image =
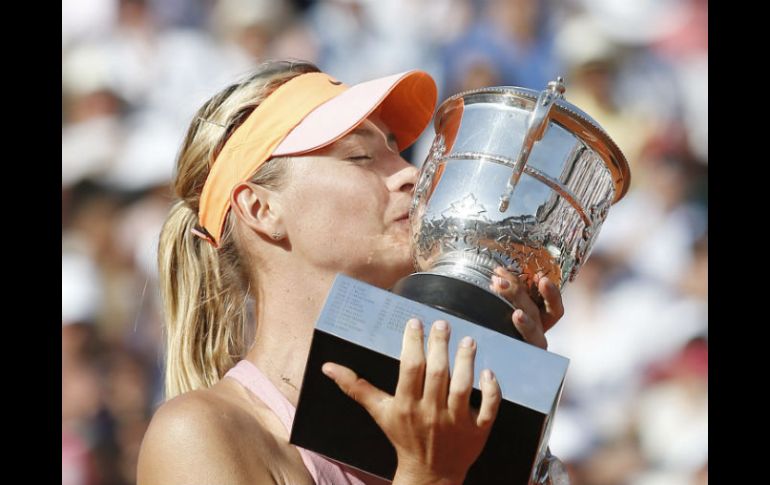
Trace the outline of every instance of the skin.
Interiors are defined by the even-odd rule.
[[[418,170],[399,156],[394,136],[376,116],[371,116],[346,137],[312,154],[291,159],[287,182],[275,191],[249,183],[239,184],[233,192],[231,217],[237,217],[235,233],[250,271],[257,316],[256,340],[247,356],[296,407],[313,327],[336,273],[340,272],[386,289],[412,271],[407,213]],[[354,371],[333,363],[324,364],[324,373],[367,410],[396,447],[399,464],[393,484],[459,484],[483,448],[499,407],[501,391],[492,371],[481,373],[482,404],[478,412],[469,407],[476,343],[467,339],[460,345],[450,380],[447,347],[451,329],[446,322],[430,322],[427,353],[423,352],[424,322],[410,321],[405,330],[397,389],[394,397],[358,378]],[[153,417],[139,453],[138,484],[313,484],[296,448],[288,443],[288,432],[269,409],[233,379],[223,379],[210,388],[189,392],[164,403]],[[545,332],[564,314],[559,290],[545,277],[538,282],[546,307],[538,309],[516,277],[500,268],[490,288],[522,309],[515,312],[511,322],[530,343],[546,349]]]

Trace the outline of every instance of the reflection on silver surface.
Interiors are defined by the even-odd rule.
[[[535,470],[536,477],[530,481],[530,485],[570,485],[569,475],[563,462],[547,450],[545,455],[539,462]]]
[[[541,93],[520,88],[498,87],[471,91],[451,97],[440,106],[435,121],[436,136],[417,183],[410,214],[412,228],[414,265],[417,271],[435,273],[467,281],[487,290],[495,267],[501,265],[524,277],[533,296],[538,295],[533,278],[538,273],[546,275],[561,288],[575,277],[588,256],[611,204],[619,200],[626,192],[630,179],[627,162],[615,144],[592,118],[562,98],[563,86],[557,82]]]

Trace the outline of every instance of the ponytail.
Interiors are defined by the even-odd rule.
[[[169,398],[188,391],[213,385],[232,367],[245,352],[244,331],[247,320],[245,301],[248,295],[240,280],[239,270],[232,268],[223,268],[223,262],[228,260],[206,241],[192,235],[191,231],[197,223],[197,214],[179,200],[174,206],[161,232],[158,257],[162,295],[164,302],[166,329],[166,397]],[[231,243],[230,252],[234,250]],[[220,251],[229,249],[222,247]]]
[[[197,228],[200,194],[213,161],[230,135],[266,97],[282,84],[300,74],[319,71],[315,65],[303,62],[274,61],[266,63],[254,74],[242,82],[227,87],[204,104],[195,115],[179,154],[173,192],[180,198],[172,207],[160,235],[158,254],[160,287],[164,313],[166,345],[165,386],[167,399],[191,390],[208,387],[217,382],[247,351],[250,320],[247,304],[252,269],[242,259],[235,239],[233,217],[226,217],[219,250],[192,233]],[[250,180],[254,183],[273,188],[279,187],[285,175],[286,159],[274,158],[263,164]]]

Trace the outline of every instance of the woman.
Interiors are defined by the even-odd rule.
[[[139,484],[339,484],[383,483],[378,480],[288,444],[288,437],[314,325],[334,276],[340,272],[386,289],[412,271],[409,243],[408,211],[418,171],[398,155],[419,136],[432,117],[436,99],[435,83],[426,73],[415,71],[347,87],[307,63],[274,62],[264,65],[258,73],[216,95],[199,110],[180,151],[174,188],[180,200],[174,205],[160,236],[159,260],[167,326],[166,403],[157,411],[143,441],[138,468]],[[491,370],[481,373],[482,404],[478,412],[469,407],[475,342],[463,339],[449,380],[447,342],[451,330],[446,322],[434,322],[429,332],[427,356],[423,351],[423,323],[412,319],[405,327],[399,382],[393,397],[358,379],[353,370],[328,362],[322,369],[340,388],[366,408],[394,445],[399,461],[393,484],[460,483],[484,445],[502,397]],[[511,274],[501,268],[491,288],[518,306],[512,322],[530,343],[546,348],[544,333],[563,313],[559,290],[544,277],[538,282],[546,307],[539,309]]]

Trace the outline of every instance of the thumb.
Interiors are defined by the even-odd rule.
[[[322,367],[322,371],[327,377],[331,378],[344,393],[359,404],[378,422],[378,417],[379,405],[392,396],[374,386],[364,379],[357,376],[354,371],[346,367],[331,362],[327,362]]]

